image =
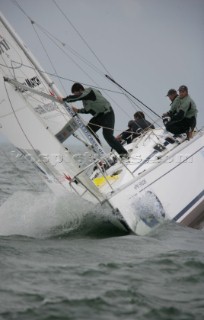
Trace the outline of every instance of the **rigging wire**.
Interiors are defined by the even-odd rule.
[[[86,74],[86,76],[90,78],[92,82],[96,84],[99,88],[99,86],[96,82],[96,81],[92,79],[88,73],[84,70],[83,70],[79,64],[75,62],[75,60],[68,55],[69,57],[73,62],[75,64],[80,68],[82,72]],[[118,107],[128,118],[130,117],[128,113],[109,95],[106,92],[106,94],[112,102],[114,102]],[[16,0],[11,0],[23,13],[32,24],[33,22],[33,21],[17,2]],[[110,74],[106,67],[104,65],[101,61],[96,55],[85,40],[84,38],[84,40],[89,49],[93,54],[93,55],[97,57],[97,61],[102,65],[106,72]],[[62,14],[63,14],[61,9],[56,5]],[[67,19],[65,20],[69,21],[70,20],[66,17]],[[75,27],[75,31],[77,32],[78,31]],[[103,76],[104,78],[104,74],[102,72]],[[58,47],[59,49],[59,45],[57,45]],[[80,39],[82,37],[81,35]],[[62,50],[61,47],[60,49]],[[123,92],[122,94],[124,94]],[[56,46],[56,43],[55,44]],[[67,53],[66,54],[67,56]]]
[[[40,42],[50,62],[52,67],[57,75],[56,70],[46,50],[36,30],[34,27],[34,25],[35,21],[29,17],[27,13],[25,11],[18,3],[16,0],[11,0],[21,11],[29,20],[31,23]],[[86,71],[82,69],[80,65],[72,58],[69,55],[69,57],[72,61],[75,64],[80,68],[82,72],[84,72],[90,80],[94,82],[94,81]],[[63,89],[65,90],[61,82],[60,82],[62,86]],[[57,47],[62,50],[58,45],[57,46]],[[44,30],[46,29],[44,28],[43,28]],[[62,42],[61,43],[62,45]],[[59,77],[58,78],[59,80]]]
[[[105,75],[108,79],[114,83],[120,88],[124,91],[129,95],[135,99],[141,104],[145,107],[150,111],[156,115],[157,116],[161,118],[157,113],[150,108],[140,100],[137,98],[123,87],[112,78],[108,75]]]
[[[83,42],[84,42],[87,47],[91,52],[99,63],[108,74],[111,75],[111,74],[105,66],[101,59],[99,59],[99,58],[94,51],[90,46],[86,40],[81,34],[68,17],[62,10],[58,4],[57,4],[55,0],[53,0],[53,2],[61,13],[72,27],[78,35]],[[129,115],[114,99],[108,95],[108,96],[121,110],[124,113],[129,117]],[[125,96],[124,92],[121,93]],[[103,72],[103,77],[105,76]],[[95,81],[94,82],[95,84]]]
[[[16,0],[10,0],[13,4],[17,6],[20,11],[30,20],[32,20],[27,14],[24,10],[18,3]]]
[[[11,0],[13,3],[14,4],[19,8],[24,15],[25,15],[32,25],[35,23],[33,19],[32,20],[21,6],[20,6],[16,0]],[[81,68],[81,71],[85,73],[90,80],[94,82],[94,81],[86,71],[82,69],[82,68],[74,59],[69,56],[69,57],[72,61],[73,63],[77,65],[80,70]],[[39,35],[37,34],[38,39],[40,42],[50,62],[52,67],[53,67],[54,71],[56,71],[53,64],[52,65],[51,60],[45,48],[40,39]],[[58,45],[57,45],[59,49],[63,50],[58,46]]]
[[[158,123],[159,120],[160,122],[161,118],[159,115],[156,119],[150,115],[150,111],[149,110],[145,112],[145,115],[151,120],[152,124],[157,124],[157,126],[161,128],[161,125],[159,124]],[[135,106],[136,108],[143,112],[144,112],[143,108],[139,105],[138,106],[138,102],[137,104],[134,98],[134,101],[132,97],[127,95],[127,99],[129,100],[132,105],[132,106],[134,105],[135,107],[133,107],[136,111]]]
[[[36,23],[33,21],[31,21],[32,26],[35,33],[45,53],[54,71],[56,76],[58,76],[56,69],[53,64],[51,59],[42,41],[36,29],[34,24]],[[56,106],[57,111],[60,113],[65,120],[66,122],[67,120],[66,116],[67,114],[65,110],[64,109],[64,113],[61,109],[60,110],[58,106]],[[59,80],[59,77],[58,79],[61,85],[65,92],[65,89],[63,85],[62,81]],[[33,97],[33,99],[34,99],[38,100],[37,99]]]
[[[18,0],[9,0],[15,5],[19,8],[19,9],[27,18],[31,23],[35,23],[38,27],[40,29],[45,33],[54,39],[58,42],[63,46],[68,46],[68,45],[64,43],[39,24],[32,19],[19,4],[17,1]],[[71,25],[78,34],[79,36],[89,49],[95,57],[99,63],[103,66],[104,70],[109,74],[110,74],[106,67],[105,66],[102,62],[97,56],[91,47],[89,46],[87,41],[81,36],[79,32],[70,20],[63,12],[57,3],[53,0],[54,3],[58,9],[65,18]],[[95,66],[89,61],[80,54],[75,50],[69,46],[70,51],[71,51],[76,55],[83,61],[85,62],[99,73],[104,76],[104,74],[100,69]]]
[[[8,100],[10,104],[12,111],[12,113],[16,119],[17,122],[20,128],[26,139],[29,144],[30,144],[31,148],[32,149],[36,152],[34,147],[28,137],[23,129],[19,120],[14,109],[9,95],[6,84],[5,85],[5,81],[4,80],[4,85]]]
[[[64,112],[56,105],[56,109],[64,118],[66,122],[67,120],[67,116],[66,118],[67,113],[65,109]],[[42,100],[38,99],[37,100],[36,94],[34,97],[33,95],[31,96],[30,94],[29,98],[40,103],[42,103]],[[32,68],[34,71],[37,77],[38,75],[39,77],[39,70],[33,67]],[[46,92],[50,93],[46,86],[44,82],[41,82],[41,83],[43,86]],[[23,76],[24,74],[23,80],[28,77],[27,76],[26,73],[20,69],[20,70],[22,74]],[[7,66],[5,67],[12,69],[13,71],[13,68],[11,67],[7,67]],[[15,71],[13,77],[15,79],[16,79],[15,75]],[[19,69],[22,65],[24,64],[20,64]],[[0,64],[2,67],[3,65],[4,64]],[[12,65],[13,63],[15,61],[12,61]],[[30,68],[32,67],[28,66],[26,66]],[[19,75],[18,78],[20,77]]]
[[[17,5],[17,6],[29,20],[31,23],[32,25],[33,23],[33,21],[26,13],[17,2],[16,0],[10,0]],[[68,55],[71,60],[81,69],[81,71],[85,73],[93,82],[94,83],[99,87],[99,85],[95,82],[97,81],[93,80],[87,72],[81,68],[81,66],[72,59],[74,58],[72,58]],[[114,100],[111,96],[106,93],[106,94],[119,108],[125,115],[129,118],[129,114]],[[105,67],[105,70],[109,73],[107,69]],[[58,45],[57,46],[58,48],[62,50]],[[91,50],[92,52],[94,51],[92,50]],[[98,59],[97,59],[98,61],[100,60]],[[101,62],[100,63],[103,65]],[[67,53],[66,54],[67,56]]]
[[[45,70],[36,69],[36,67],[27,65],[22,63],[20,65],[19,63],[19,62],[13,60],[14,63],[19,64],[19,66],[14,69],[19,68],[22,66],[32,69],[41,73],[64,80],[74,83],[78,81],[76,80],[61,76],[55,74],[47,71]],[[120,91],[113,90],[99,86],[95,86],[91,84],[83,82],[82,84],[85,86],[92,87],[100,90],[105,91],[122,95],[124,95],[124,93]],[[9,69],[13,69],[14,67],[12,67],[5,65],[1,63],[0,62],[0,66],[1,66],[5,67]]]
[[[86,40],[75,26],[64,12],[56,2],[56,0],[52,0],[53,2],[61,13],[72,27],[78,35],[83,42],[84,42],[87,47],[91,52],[100,64],[108,74],[110,76],[104,75],[104,76],[110,80],[111,76],[112,77],[110,72],[108,71],[103,62],[99,58],[91,47]],[[137,101],[148,109],[158,117],[160,117],[159,115],[146,105],[140,100],[138,99],[129,92],[117,84],[120,89],[124,95],[129,101],[127,94],[137,100]],[[115,83],[116,85],[116,82]]]
[[[104,71],[105,69],[107,73],[110,74],[110,73],[102,62],[93,50],[89,45],[88,43],[83,36],[82,36],[78,30],[67,16],[60,7],[59,4],[57,4],[55,0],[53,0],[53,2],[61,13],[72,27],[81,39],[85,44],[87,47],[92,53],[97,60],[100,64],[102,67],[103,65]]]
[[[92,77],[76,62],[70,55],[60,47],[59,46],[59,45],[54,42],[54,40],[49,37],[49,35],[46,36],[63,52],[77,67],[85,74],[86,74],[86,75],[92,82],[96,83]],[[45,49],[43,45],[43,48],[45,51],[47,55],[48,55],[48,54]],[[51,59],[49,56],[49,61],[51,61]],[[63,88],[65,92],[67,91]],[[52,62],[51,65],[53,65]]]
[[[89,66],[95,71],[101,75],[104,76],[104,73],[96,66],[84,57],[69,45],[67,43],[63,42],[57,38],[57,37],[52,34],[46,29],[38,23],[36,21],[35,23],[41,31],[51,39],[53,39],[63,47],[68,47],[69,51],[74,55],[78,57],[78,58]]]
[[[107,73],[110,74],[110,73],[102,62],[98,57],[96,54],[85,39],[67,16],[62,10],[55,0],[53,0],[53,2],[62,15],[64,16],[66,20],[72,27],[78,35],[92,53],[97,60]],[[155,112],[148,107],[141,101],[134,96],[129,93],[128,91],[124,90],[119,86],[120,91],[121,89],[121,94],[122,94],[127,98],[129,102],[131,102],[133,108],[136,110],[134,106],[135,106],[141,110],[141,108],[132,101],[129,98],[130,95],[140,103],[144,106],[146,106],[150,111],[154,113],[158,116]],[[51,39],[51,37],[55,39],[55,45],[61,50],[62,50],[56,42],[56,41],[60,42],[63,47],[65,44],[52,35],[46,29],[35,23],[44,33],[48,34],[47,35],[53,42],[54,43],[53,39]],[[17,2],[16,0],[11,0],[12,2],[16,4],[19,9],[23,12],[30,21],[33,25],[34,23],[34,22],[26,13]],[[89,75],[86,71],[81,68],[78,63],[76,63],[68,54],[68,56],[81,70],[83,72],[95,83],[96,83]],[[124,113],[129,117],[129,115],[114,99],[108,95],[109,97],[122,111]],[[87,62],[87,61],[86,58],[82,60]],[[44,49],[45,51],[48,56],[48,54],[45,48]],[[73,51],[76,56],[76,51],[71,50]],[[67,56],[67,53],[63,51]],[[99,69],[97,67],[97,73]],[[78,53],[77,55],[81,57]],[[107,75],[102,75],[107,77]],[[56,77],[59,79],[59,76]],[[51,61],[50,56],[49,59]],[[56,75],[57,74],[53,75],[56,76]],[[90,62],[89,65],[90,67]]]
[[[56,75],[57,77],[58,75],[56,69],[53,63],[52,62],[52,61],[42,41],[35,27],[35,23],[33,20],[31,23],[33,27],[33,29],[43,49],[53,69]],[[62,81],[59,80],[61,85],[64,90],[65,90],[64,85],[63,87]]]
[[[74,59],[69,56],[71,55],[69,55],[61,48],[60,48],[58,44],[54,43],[55,42],[51,39],[50,39],[60,50],[74,62],[81,70],[83,72],[96,84],[98,85],[94,87],[100,88],[99,87],[99,86],[95,80],[91,78],[89,74],[83,69],[81,67],[78,63],[76,63]],[[106,94],[123,112],[124,113],[129,117],[129,114],[124,110],[122,108],[110,95]],[[125,93],[120,93],[123,94]],[[104,74],[103,75],[104,77]]]
[[[94,83],[98,85],[96,86],[94,86],[90,85],[93,87],[99,88],[99,86],[95,80],[91,78],[89,74],[77,63],[76,63],[74,59],[69,56],[71,55],[69,55],[61,48],[55,43],[56,46],[67,56],[79,67],[81,71],[87,75],[87,77],[89,77],[93,82]],[[107,96],[121,109],[123,113],[125,113],[128,117],[129,119],[129,114],[123,109],[122,108],[110,95],[106,93]],[[124,93],[122,92],[120,93],[124,95]],[[50,40],[53,41],[54,44],[54,41],[52,39]],[[111,91],[110,89],[109,91]],[[114,92],[113,90],[112,92]],[[104,74],[103,75],[104,77]]]

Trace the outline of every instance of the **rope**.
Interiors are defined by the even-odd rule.
[[[8,92],[7,87],[4,81],[4,86],[7,96],[8,100],[10,104],[10,106],[12,110],[13,115],[14,115],[19,126],[25,137],[29,144],[30,144],[31,148],[32,149],[36,152],[34,147],[30,141],[28,137],[23,129],[19,120],[14,109],[10,98]]]
[[[121,132],[121,130],[114,129],[109,127],[98,125],[94,123],[88,122],[91,124],[95,126],[100,128],[105,129],[112,131],[116,131],[120,132],[119,131]],[[137,133],[137,132],[129,130],[124,130],[123,133],[124,131],[128,133],[133,134]],[[149,126],[144,129],[141,128],[143,127],[139,126],[140,129],[142,129],[142,131],[145,131],[151,128],[151,125]]]

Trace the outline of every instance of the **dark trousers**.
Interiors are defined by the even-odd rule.
[[[190,118],[185,118],[180,121],[176,121],[172,120],[167,123],[166,126],[166,130],[174,134],[180,134],[189,132],[189,130],[193,130],[195,128],[196,124],[196,118],[194,117]]]
[[[95,117],[94,117],[89,121],[88,126],[89,130],[94,134],[95,133],[102,127],[103,133],[104,138],[111,148],[112,148],[120,155],[122,155],[127,153],[126,149],[120,144],[120,142],[116,140],[113,134],[114,132],[115,116],[113,110],[111,110],[111,111],[105,114],[100,114]],[[98,138],[94,135],[96,139],[100,142]]]

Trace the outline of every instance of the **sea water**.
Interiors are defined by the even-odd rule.
[[[54,197],[39,180],[38,175],[34,173],[33,168],[23,159],[14,157],[11,146],[1,144],[0,159],[0,313],[0,319],[17,320],[61,320],[70,319],[117,320],[142,319],[158,320],[162,319],[190,320],[203,319],[204,309],[204,231],[180,226],[174,223],[166,223],[154,230],[150,235],[143,237],[131,235],[118,229],[112,224],[110,212],[97,209],[85,201],[75,196],[65,195],[59,198]]]

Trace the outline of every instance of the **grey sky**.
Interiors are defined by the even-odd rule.
[[[198,117],[198,128],[204,125],[203,87],[204,77],[204,0],[77,0],[55,0],[65,14],[71,21],[114,78],[118,82],[148,106],[161,115],[169,106],[169,100],[165,96],[169,88],[177,88],[182,84],[188,85],[191,96],[197,104],[199,112]],[[102,67],[62,14],[61,14],[52,0],[18,0],[18,4],[23,8],[28,16],[75,50],[100,69],[101,73],[107,73]],[[66,56],[52,45],[36,25],[36,28],[57,71],[58,75],[81,82],[93,85],[97,83],[100,87],[119,91],[117,87],[113,86],[105,77],[95,72],[77,58],[67,51],[84,70],[89,74],[90,78]],[[0,0],[0,6],[2,12],[19,35],[27,45],[45,70],[54,73],[47,57],[32,26],[29,21],[19,8],[15,5],[16,1],[6,0]],[[126,127],[128,121],[136,110],[122,94],[115,94],[111,93],[109,98],[114,108],[116,114],[115,135]],[[64,82],[66,90],[63,95],[70,93],[71,81]],[[119,106],[112,102],[111,97],[119,104]]]

